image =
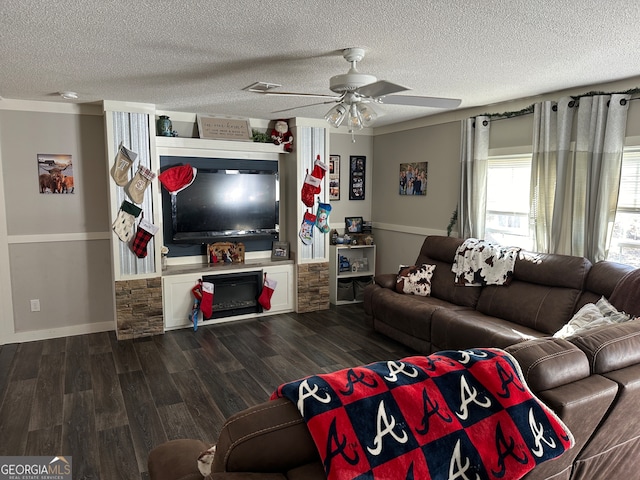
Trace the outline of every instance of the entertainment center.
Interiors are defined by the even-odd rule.
[[[294,311],[300,313],[329,309],[328,235],[315,235],[311,242],[303,243],[297,233],[307,208],[299,199],[306,171],[312,169],[315,157],[328,158],[329,140],[325,122],[309,119],[291,119],[289,125],[296,142],[292,152],[271,143],[197,138],[196,114],[181,112],[160,112],[152,105],[104,101],[107,143],[106,172],[111,178],[115,156],[123,145],[137,154],[136,167],[157,175],[141,192],[143,197],[135,200],[141,216],[135,220],[135,229],[142,219],[158,228],[145,245],[144,256],[133,251],[132,244],[116,234],[112,235],[111,258],[116,337],[121,340],[161,334],[166,330],[193,327],[189,318],[194,302],[193,288],[204,278],[217,285],[212,297],[221,310],[209,316],[207,291],[207,320],[198,319],[198,324],[216,323]],[[128,197],[122,183],[116,181],[109,181],[109,220],[114,226]],[[156,136],[156,120],[159,115],[170,115],[178,137]],[[270,120],[251,119],[251,128],[269,129]],[[327,184],[316,196],[316,202],[328,202]],[[272,255],[274,242],[278,242],[287,256]],[[257,290],[259,306],[254,305]]]
[[[202,325],[290,311],[294,310],[294,262],[288,259],[273,262],[270,257],[272,242],[280,239],[280,195],[279,168],[281,148],[271,144],[156,137],[156,148],[161,172],[176,166],[189,165],[196,168],[196,176],[188,187],[176,194],[170,194],[165,187],[161,189],[164,245],[169,248],[169,265],[162,272],[162,289],[164,330],[192,327],[188,316],[193,304],[192,288],[200,279],[214,284],[214,313],[210,319],[199,320]],[[207,244],[222,242],[241,242],[245,245],[247,257],[243,263],[210,264],[207,258]],[[260,293],[265,273],[277,283],[269,310],[263,310],[256,300]]]

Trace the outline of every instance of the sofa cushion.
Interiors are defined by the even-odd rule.
[[[566,338],[583,351],[589,360],[592,373],[601,374],[626,367],[640,362],[640,319],[635,319],[627,322],[595,328],[583,333]]]
[[[399,294],[393,290],[380,287],[376,285],[377,288],[369,298],[370,308],[378,323],[384,323],[402,331],[409,335],[422,340],[430,341],[431,325],[431,317],[435,311],[442,308],[453,309],[467,309],[460,306],[451,304],[439,298]]]
[[[594,303],[602,296],[610,298],[619,280],[625,275],[634,269],[632,266],[610,261],[601,261],[594,264],[589,270],[585,284],[584,289],[579,298],[575,309],[576,311],[587,303]]]
[[[575,303],[580,293],[578,289],[556,287],[527,282],[514,279],[509,286],[488,286],[483,288],[476,307],[481,312],[489,316],[501,318],[519,325],[550,335],[562,328],[573,316]]]
[[[504,348],[522,341],[543,336],[539,331],[498,318],[485,315],[476,310],[464,310],[458,311],[442,308],[435,311],[431,320],[431,341],[435,350],[446,349],[465,349],[477,347],[491,347]]]
[[[583,289],[592,264],[588,259],[581,257],[556,254],[546,254],[521,251],[515,263],[513,279],[548,286],[581,290]]]
[[[610,298],[612,304],[616,306],[618,309],[635,316],[640,316],[640,295],[637,293],[640,292],[640,269],[635,269],[621,278],[614,289]]]
[[[481,289],[477,288],[463,288],[455,286],[455,274],[450,270],[454,259],[457,248],[463,243],[462,239],[450,237],[438,236],[427,236],[424,241],[417,259],[415,265],[426,264],[437,265],[431,280],[431,296],[436,297],[456,305],[475,308]]]
[[[421,265],[401,265],[397,277],[395,289],[398,293],[413,294],[421,296],[429,296],[431,291],[431,279],[436,266],[434,265],[423,264]]]

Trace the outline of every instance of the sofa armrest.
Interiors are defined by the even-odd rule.
[[[153,448],[149,454],[148,461],[148,466],[149,478],[152,480],[173,480],[177,479],[188,480],[202,480],[203,478],[198,468],[198,459],[199,455],[211,446],[199,440],[191,439],[178,439],[165,442]]]
[[[388,288],[394,290],[397,282],[397,274],[385,273],[387,274],[381,274],[374,276],[374,282],[384,288]]]
[[[590,376],[589,362],[586,355],[579,349],[564,339],[546,337],[524,341],[505,348],[519,363],[527,383],[534,392],[539,392],[571,383]]]
[[[308,463],[319,461],[319,455],[305,422],[295,405],[286,399],[282,398],[260,404],[246,409],[230,417],[223,426],[217,443],[217,447],[212,466],[212,473],[221,472],[284,472]]]

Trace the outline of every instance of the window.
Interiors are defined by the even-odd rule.
[[[620,189],[611,243],[607,259],[631,265],[635,267],[640,267],[640,147],[625,148],[623,155]]]
[[[517,246],[529,250],[533,248],[533,241],[529,226],[530,200],[529,196],[531,169],[531,154],[525,155],[513,155],[489,157],[487,172],[487,199],[485,229],[485,239],[504,245]]]

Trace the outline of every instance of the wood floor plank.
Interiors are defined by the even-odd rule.
[[[128,424],[128,419],[121,388],[112,353],[109,352],[90,355],[90,364],[94,397],[94,407],[96,428],[99,431]]]
[[[125,425],[103,430],[98,433],[98,444],[108,446],[108,448],[101,448],[99,453],[100,461],[100,480],[128,480],[135,478],[138,467],[130,431],[128,425]]]
[[[6,392],[13,361],[19,345],[17,344],[7,344],[9,345],[0,346],[0,406],[2,403]]]
[[[136,343],[134,346],[139,359],[142,370],[146,378],[149,389],[156,406],[169,405],[182,402],[182,399],[174,384],[172,379],[167,371],[155,342]]]
[[[0,410],[0,450],[0,456],[5,456],[24,455],[28,432],[29,418],[37,381],[35,377],[30,379],[10,381],[8,384],[5,399]]]
[[[225,376],[238,394],[248,406],[259,404],[269,399],[270,396],[278,385],[271,387],[263,387],[256,380],[245,368],[242,369],[226,373]]]
[[[205,329],[200,332],[197,338],[202,348],[203,353],[208,357],[210,361],[214,363],[219,371],[225,372],[240,369],[241,365],[236,357],[230,352],[222,341],[228,335],[218,336],[218,328],[214,330]],[[220,327],[228,330],[228,327]]]
[[[213,444],[217,439],[225,419],[225,417],[217,405],[206,391],[199,378],[194,371],[190,370],[173,373],[172,377],[196,426],[199,430],[200,434],[196,437],[208,443]]]
[[[41,341],[20,344],[17,349],[13,363],[13,369],[11,373],[11,380],[25,380],[37,378],[44,343]]]
[[[274,388],[283,382],[283,378],[275,371],[263,361],[261,357],[257,354],[250,344],[245,343],[235,335],[231,335],[222,338],[222,341],[228,349],[238,360],[242,366],[261,387],[267,395],[274,390]],[[253,345],[258,343],[255,337]]]
[[[146,464],[149,451],[155,446],[166,441],[167,438],[145,378],[142,370],[118,374],[126,409],[136,457],[140,473],[146,471]]]
[[[175,340],[175,335],[155,335],[153,340],[160,355],[163,363],[169,373],[174,373],[188,370],[191,368],[181,349]]]
[[[88,334],[87,336],[89,351],[90,354],[94,354],[110,352],[112,351],[111,344],[108,332],[101,332],[97,333]]]
[[[109,338],[111,343],[112,351],[116,368],[118,374],[140,370],[141,368],[134,346],[134,342],[130,340],[122,341],[118,341],[114,333],[110,332]]]
[[[36,390],[29,425],[29,430],[38,430],[62,424],[63,410],[64,374],[65,353],[41,355],[39,372],[36,385]]]
[[[81,479],[100,478],[99,452],[97,436],[95,425],[93,392],[89,390],[68,393],[64,395],[64,418],[62,436],[62,448],[63,454],[73,456],[73,477]]]
[[[221,411],[225,418],[247,407],[247,403],[238,395],[233,386],[220,370],[217,369],[215,364],[212,364],[203,352],[194,350],[184,353],[189,359],[204,388]]]
[[[66,354],[65,359],[65,376],[64,393],[78,392],[91,389],[91,373],[89,363],[89,352],[87,336],[80,335],[67,338]]]
[[[32,456],[49,456],[64,455],[62,448],[62,424],[28,432],[26,447],[23,455]]]
[[[191,438],[200,439],[202,438],[200,429],[196,425],[188,410],[187,406],[183,403],[178,403],[174,404],[157,407],[158,413],[165,428],[169,440],[184,438]]]
[[[66,337],[58,337],[60,338],[48,339],[43,341],[43,349],[42,354],[45,355],[57,353],[62,353],[66,351]]]

